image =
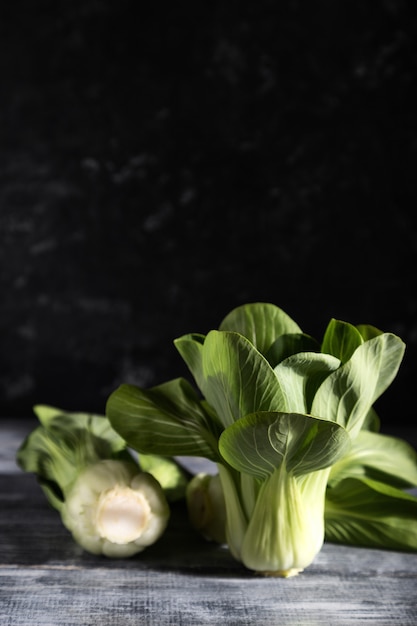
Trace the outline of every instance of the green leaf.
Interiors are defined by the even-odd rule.
[[[270,347],[265,355],[272,367],[274,367],[288,357],[297,353],[306,352],[320,352],[320,344],[312,337],[304,333],[288,333],[278,337]]]
[[[356,436],[367,417],[370,409],[376,400],[391,383],[395,377],[403,357],[405,346],[399,337],[389,333],[384,333],[360,345],[355,351],[350,359],[326,378],[317,391],[312,404],[311,413],[315,416],[337,422],[348,429],[352,436]]]
[[[368,412],[363,422],[362,426],[362,430],[368,430],[376,433],[380,431],[380,419],[378,415],[373,407],[371,407]]]
[[[219,327],[219,330],[226,331],[231,331],[239,333],[248,339],[262,354],[266,354],[271,345],[280,335],[288,333],[300,333],[301,330],[297,323],[293,320],[280,308],[270,303],[262,303],[256,302],[243,305],[234,309],[224,318]]]
[[[288,399],[288,410],[298,413],[309,413],[314,396],[318,388],[325,378],[340,366],[340,360],[328,354],[324,354],[311,352],[306,352],[293,355],[287,358],[276,366],[274,370],[284,394]]]
[[[413,551],[417,551],[417,498],[400,490],[380,482],[362,478],[348,478],[338,483],[335,487],[327,488],[325,511],[325,533],[327,541],[348,545],[363,546],[374,548]]]
[[[203,348],[205,337],[204,335],[193,333],[195,334],[187,334],[174,340],[174,344],[183,359],[186,363],[198,386],[201,389],[203,385],[204,379],[202,360]]]
[[[330,354],[338,358],[343,363],[349,360],[356,349],[358,347],[363,343],[363,339],[359,330],[349,323],[333,319],[332,318],[325,332],[321,348],[321,352]]]
[[[58,438],[62,430],[67,436],[74,435],[74,445],[76,442],[76,437],[80,435],[80,431],[86,431],[91,435],[101,440],[105,441],[112,451],[115,452],[122,450],[126,447],[125,441],[113,429],[105,416],[82,412],[71,412],[58,408],[47,405],[35,405],[32,409],[42,425],[48,430],[56,433]]]
[[[19,466],[26,472],[35,474],[50,504],[59,511],[64,501],[64,492],[76,478],[78,469],[73,460],[73,451],[62,441],[42,426],[39,426],[27,436],[17,452],[16,459]]]
[[[47,405],[36,405],[32,408],[39,421],[46,429],[53,422],[56,417],[66,412],[61,409],[53,406]],[[73,421],[76,414],[71,413],[71,417],[67,412],[67,420]]]
[[[203,350],[203,365],[204,379],[201,389],[203,394],[208,402],[214,409],[225,428],[241,417],[259,410],[286,410],[287,400],[281,389],[275,373],[265,358],[258,352],[250,341],[238,333],[223,331],[210,331],[205,340]]]
[[[238,471],[247,473],[264,481],[273,472],[284,463],[287,472],[291,472],[296,476],[310,473],[330,466],[346,452],[350,444],[350,439],[345,430],[334,423],[295,413],[269,412],[258,412],[242,418],[226,429],[222,434],[219,441],[219,450],[226,462]]]
[[[151,455],[139,454],[139,465],[142,471],[149,473],[158,481],[162,488],[168,501],[173,502],[185,498],[186,489],[189,481],[189,476],[178,464],[174,459],[155,455]]]
[[[106,412],[113,427],[126,441],[130,447],[143,454],[155,454],[163,456],[202,456],[215,461],[218,459],[217,444],[218,434],[215,430],[216,426],[206,413],[197,394],[191,385],[185,379],[179,378],[147,390],[131,385],[122,385],[111,394],[107,403]]]
[[[365,342],[366,341],[375,337],[381,334],[383,334],[383,332],[374,326],[367,324],[361,324],[356,326],[357,329],[360,333]]]
[[[66,493],[80,472],[88,465],[102,459],[117,458],[132,459],[126,449],[126,443],[111,427],[105,416],[69,412],[45,405],[37,405],[33,408],[41,424],[28,435],[17,451],[16,458],[18,465],[25,471],[35,474],[50,504],[60,510]]]
[[[398,438],[378,433],[362,430],[354,440],[350,451],[332,467],[328,483],[332,486],[348,477],[365,477],[381,481],[395,487],[417,487],[417,453],[410,444]]]

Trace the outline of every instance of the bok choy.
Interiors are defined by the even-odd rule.
[[[126,443],[111,427],[105,416],[66,412],[49,406],[40,405],[33,408],[41,424],[29,434],[18,450],[17,463],[26,471],[36,475],[50,505],[60,513],[63,524],[71,533],[75,541],[88,552],[113,557],[127,557],[142,551],[157,540],[165,530],[170,516],[170,509],[165,491],[158,480],[148,471],[144,471],[126,448]],[[158,469],[162,481],[167,477],[168,494],[175,480],[177,489],[184,479],[176,465],[170,460],[161,459],[161,465],[155,457],[144,458],[144,465]]]
[[[175,340],[175,345],[188,367],[195,384],[180,377],[147,390],[133,385],[122,385],[111,394],[107,403],[106,414],[115,432],[140,454],[205,457],[217,463],[223,498],[217,498],[219,516],[225,515],[225,537],[232,555],[250,569],[264,574],[287,577],[297,574],[312,563],[326,538],[347,543],[417,551],[417,499],[403,491],[404,487],[417,486],[417,459],[414,450],[404,442],[380,434],[374,404],[395,378],[406,348],[400,338],[369,325],[357,326],[331,319],[321,342],[309,336],[280,307],[267,303],[251,303],[236,308],[228,314],[216,330],[185,335]],[[207,484],[201,481],[194,491],[205,512],[212,506]],[[187,503],[193,517],[193,490],[189,487]],[[210,535],[202,519],[202,531]],[[360,507],[368,499],[372,506]]]

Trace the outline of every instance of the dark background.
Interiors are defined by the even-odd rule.
[[[14,0],[0,8],[0,244],[0,415],[28,416],[34,403],[54,404],[67,409],[103,412],[107,396],[121,381],[150,386],[187,373],[172,341],[184,332],[209,332],[234,307],[250,301],[269,301],[281,307],[307,332],[320,338],[331,316],[356,324],[368,323],[401,336],[408,348],[398,377],[378,403],[382,419],[397,425],[414,419],[417,352],[416,234],[417,64],[415,1],[347,1],[167,2]]]

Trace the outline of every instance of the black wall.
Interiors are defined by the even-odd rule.
[[[382,418],[395,425],[415,416],[415,375],[417,359],[416,227],[417,75],[417,33],[414,2],[388,0],[377,2],[349,1],[167,2],[15,0],[0,9],[0,178],[0,415],[28,416],[34,403],[54,404],[69,409],[103,411],[107,396],[121,381],[150,386],[187,373],[171,341],[180,334],[217,327],[223,316],[238,304],[259,300],[277,303],[309,333],[320,337],[331,316],[354,323],[369,323],[402,336],[408,348],[398,377],[378,403]]]

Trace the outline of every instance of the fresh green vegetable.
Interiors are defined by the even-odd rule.
[[[40,422],[39,426],[33,430],[22,444],[17,454],[17,462],[24,470],[35,474],[50,504],[59,511],[64,525],[72,534],[76,542],[89,552],[114,557],[130,556],[141,551],[159,538],[167,526],[170,510],[164,490],[156,478],[139,466],[127,449],[126,443],[111,427],[105,416],[66,412],[49,406],[36,406],[34,410]],[[184,477],[172,460],[162,458],[161,462],[168,487],[177,494]],[[160,472],[156,457],[143,457],[144,464]],[[181,491],[185,494],[185,484]],[[167,473],[167,467],[173,471]]]
[[[281,309],[269,303],[252,303],[233,310],[216,329],[207,334],[195,333],[178,338],[174,344],[188,366],[198,389],[181,377],[148,390],[125,384],[112,393],[107,402],[106,413],[114,430],[138,453],[171,456],[202,456],[217,462],[226,511],[226,537],[231,553],[248,568],[262,573],[287,577],[298,573],[311,564],[326,537],[351,544],[415,550],[417,533],[417,499],[409,495],[402,497],[401,484],[417,485],[417,460],[414,452],[406,445],[379,434],[379,419],[372,406],[394,379],[403,357],[405,346],[399,337],[368,325],[357,326],[331,319],[321,343],[309,336]],[[366,491],[373,496],[374,507],[364,508],[362,516],[345,514]],[[387,461],[393,449],[396,460],[393,464]],[[381,518],[390,531],[381,533]]]
[[[417,550],[417,534],[416,530],[417,510],[417,499],[403,491],[417,485],[417,454],[410,444],[395,437],[362,430],[353,442],[349,451],[331,467],[326,492],[324,518],[326,540],[337,543],[380,548],[388,547],[401,550]],[[187,502],[191,512],[192,519],[196,519],[193,526],[203,534],[201,521],[206,511],[210,511],[210,519],[225,520],[225,504],[219,492],[214,499],[208,489],[204,493],[204,507],[198,517],[200,500],[198,492],[195,497],[193,489],[189,489]],[[225,540],[220,538],[217,542],[221,543]],[[223,536],[219,527],[219,537]]]
[[[220,544],[226,543],[226,513],[223,490],[221,484],[219,474],[212,475],[207,473],[197,473],[190,481],[187,486],[186,493],[186,501],[190,521],[193,527],[203,535],[207,540],[216,542]]]

